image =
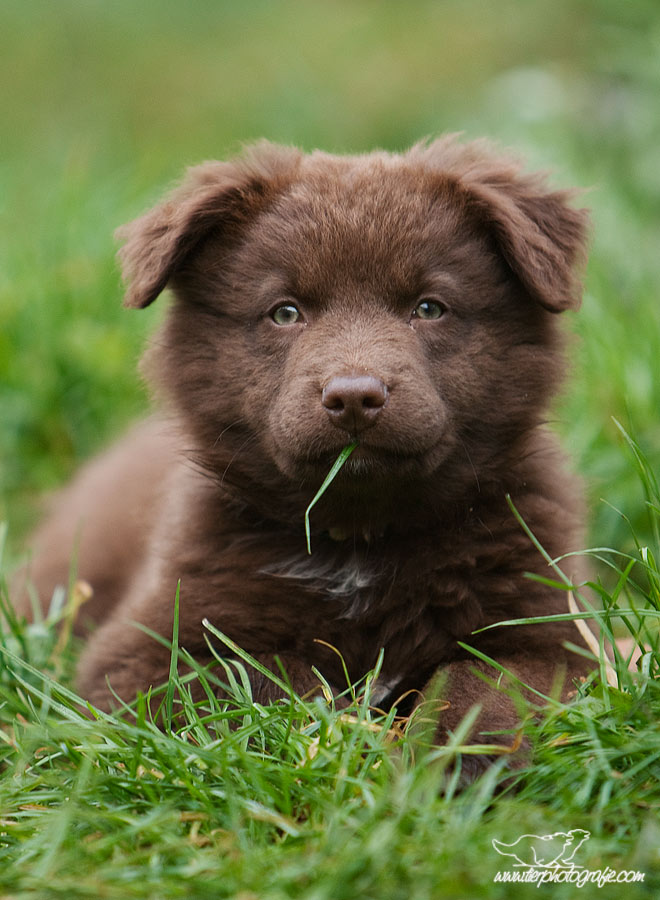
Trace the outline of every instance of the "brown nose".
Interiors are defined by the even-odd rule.
[[[375,376],[351,374],[332,377],[322,391],[322,403],[331,421],[334,425],[355,435],[373,425],[388,399],[388,389],[384,382]]]

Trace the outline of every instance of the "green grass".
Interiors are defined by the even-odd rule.
[[[407,722],[373,707],[370,690],[379,667],[346,692],[350,708],[336,710],[330,695],[314,700],[298,697],[274,674],[286,698],[267,707],[252,701],[247,669],[260,665],[209,625],[209,631],[241,659],[212,669],[200,667],[173,643],[171,681],[113,717],[95,711],[69,687],[77,648],[67,639],[75,604],[56,605],[47,620],[29,626],[12,616],[4,582],[0,582],[3,617],[0,644],[0,886],[10,897],[303,897],[336,898],[511,897],[511,886],[494,880],[498,871],[510,869],[492,847],[491,839],[512,843],[522,834],[545,834],[579,828],[591,832],[578,861],[590,870],[643,871],[643,884],[626,886],[626,897],[654,896],[660,885],[660,734],[660,637],[660,543],[640,546],[632,557],[598,550],[618,576],[615,591],[593,583],[604,604],[597,617],[601,639],[611,642],[621,621],[644,653],[636,669],[616,647],[610,667],[600,653],[600,668],[569,705],[544,697],[522,710],[531,751],[526,767],[512,773],[503,754],[487,773],[464,791],[457,790],[469,716],[445,748],[432,745],[434,705],[422,705]],[[660,528],[660,492],[641,450],[632,442],[653,533]],[[201,679],[207,699],[193,704],[188,688],[191,678]],[[552,885],[553,896],[573,897],[569,886]],[[586,886],[578,896],[603,896],[599,887]],[[179,663],[192,668],[192,675],[178,676]],[[216,699],[216,685],[223,686],[223,700]]]
[[[587,484],[596,591],[602,601],[601,634],[633,635],[646,649],[639,671],[629,672],[625,658],[614,658],[615,683],[606,682],[606,666],[569,708],[553,702],[525,727],[535,752],[513,785],[500,763],[470,790],[454,790],[458,747],[430,748],[420,717],[405,732],[369,707],[368,681],[360,685],[349,713],[299,697],[265,709],[253,704],[241,669],[222,671],[232,698],[197,710],[166,687],[120,719],[84,717],[70,692],[77,649],[55,622],[72,614],[58,600],[48,621],[28,627],[11,619],[4,585],[0,673],[0,896],[101,897],[509,898],[530,890],[491,881],[502,863],[489,842],[580,827],[592,832],[580,860],[592,868],[639,869],[647,872],[646,885],[626,888],[626,897],[657,895],[659,862],[658,611],[660,601],[657,470],[660,459],[660,174],[660,11],[655,0],[534,0],[442,0],[335,0],[213,0],[119,0],[111,5],[97,0],[5,0],[0,11],[0,427],[0,519],[10,521],[2,572],[9,574],[38,511],[37,500],[146,408],[148,399],[134,371],[140,350],[162,314],[162,301],[140,313],[122,310],[112,231],[152,203],[189,163],[234,153],[243,142],[263,137],[336,151],[403,148],[424,135],[460,130],[519,148],[533,167],[552,169],[555,183],[584,185],[595,223],[583,309],[566,324],[575,333],[564,393],[551,418]],[[577,896],[621,896],[613,886],[579,889]],[[576,897],[570,886],[542,886],[556,897]],[[151,719],[164,716],[170,727],[159,731]]]

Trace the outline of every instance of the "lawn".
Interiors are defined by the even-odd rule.
[[[70,685],[78,647],[66,638],[71,609],[54,607],[49,621],[30,627],[12,618],[5,582],[0,594],[0,897],[464,898],[521,896],[532,889],[493,879],[513,866],[490,843],[581,829],[591,834],[578,853],[588,871],[642,871],[645,881],[625,886],[625,897],[658,896],[660,886],[660,696],[658,630],[660,595],[660,341],[660,10],[655,0],[500,0],[410,0],[255,0],[103,2],[99,0],[4,0],[0,16],[0,521],[4,521],[0,575],[6,579],[23,552],[42,497],[146,408],[149,400],[135,372],[140,350],[162,314],[162,302],[143,312],[123,311],[112,231],[148,206],[190,163],[229,155],[258,137],[340,152],[403,148],[423,136],[458,130],[516,147],[533,168],[550,169],[555,184],[583,186],[593,214],[593,239],[583,307],[567,325],[575,333],[565,391],[551,418],[587,487],[595,587],[604,605],[598,623],[604,638],[634,634],[647,650],[637,670],[618,657],[608,678],[603,661],[569,707],[549,699],[525,726],[533,750],[528,766],[511,778],[504,757],[470,789],[458,791],[462,732],[447,749],[428,745],[431,711],[404,723],[370,705],[370,676],[356,687],[349,712],[297,697],[268,708],[252,704],[241,667],[223,673],[232,698],[168,717],[168,692],[145,699],[122,717],[84,718]],[[554,897],[624,896],[621,886],[541,884]],[[155,727],[160,703],[169,727]]]

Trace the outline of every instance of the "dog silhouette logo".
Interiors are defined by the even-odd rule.
[[[544,835],[526,834],[521,835],[517,840],[509,844],[493,839],[492,844],[495,850],[502,855],[510,857],[516,860],[516,865],[528,867],[567,867],[571,868],[575,866],[573,859],[577,851],[590,836],[590,832],[580,829],[572,829],[567,832],[556,832]]]

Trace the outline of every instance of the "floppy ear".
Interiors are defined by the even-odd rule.
[[[579,306],[581,295],[581,270],[586,260],[586,248],[589,223],[588,210],[575,208],[570,204],[579,191],[550,191],[543,176],[523,174],[520,162],[510,156],[506,156],[485,141],[479,140],[460,144],[456,135],[449,135],[429,143],[416,145],[411,152],[413,159],[420,159],[432,170],[452,179],[468,208],[472,209],[494,236],[505,259],[531,297],[552,313]]]
[[[232,162],[209,162],[189,169],[183,182],[160,204],[141,217],[119,228],[115,234],[124,244],[119,253],[123,276],[128,285],[125,301],[126,307],[145,308],[161,293],[192,251],[211,230],[241,225],[257,213],[274,193],[288,183],[301,158],[300,151],[263,142],[249,149],[243,158]]]
[[[546,309],[555,313],[579,306],[582,292],[581,275],[585,263],[589,217],[588,210],[574,208],[569,203],[577,192],[548,190],[542,178],[531,176],[520,176],[514,179],[484,182],[472,182],[468,188],[473,206],[478,210],[484,221],[492,230],[504,257],[529,294]]]

